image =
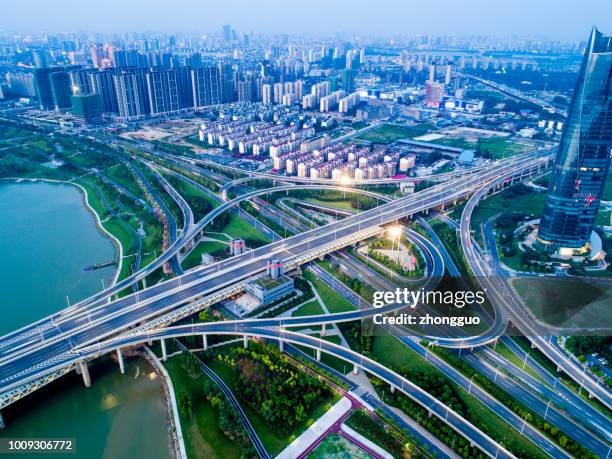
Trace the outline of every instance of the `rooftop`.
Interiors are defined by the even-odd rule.
[[[268,290],[275,288],[291,280],[288,276],[284,275],[276,279],[273,279],[269,277],[263,277],[254,281],[254,283]]]

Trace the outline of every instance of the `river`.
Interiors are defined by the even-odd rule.
[[[81,192],[77,187],[65,184],[0,181],[0,250],[3,255],[0,271],[0,334],[52,313],[66,304],[66,295],[73,303],[102,288],[102,278],[107,282],[113,278],[116,266],[85,272],[83,267],[115,258],[115,246],[96,226],[95,217],[86,209]],[[0,432],[1,437],[16,438],[73,438],[76,443],[76,453],[69,456],[75,458],[103,458],[168,459],[170,455],[165,406],[160,381],[147,362],[139,358],[126,359],[126,375],[121,375],[115,362],[106,357],[90,365],[92,387],[86,388],[77,374],[68,375],[3,410],[6,428]]]

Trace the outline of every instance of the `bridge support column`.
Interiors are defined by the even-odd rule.
[[[160,340],[162,352],[162,360],[165,361],[167,360],[167,351],[165,339],[161,338],[163,339]]]
[[[124,374],[125,372],[125,366],[123,356],[121,350],[122,349],[117,349],[117,356],[119,364],[119,366],[121,374]]]
[[[395,387],[392,383],[390,386],[390,391],[392,394],[395,393],[396,387],[396,385]]]
[[[433,412],[430,410],[428,410],[428,416],[430,419],[433,415]]]
[[[91,380],[87,364],[85,361],[79,361],[79,366],[83,379],[84,384],[87,388],[91,386]]]
[[[4,429],[5,427],[5,423],[2,416],[2,414],[0,411],[0,429]]]
[[[356,375],[359,373],[359,368],[357,364],[355,364],[353,368],[353,374]]]
[[[321,360],[321,349],[316,349],[316,360],[319,361]]]
[[[247,349],[248,347],[248,343],[249,339],[248,335],[244,335],[243,340],[243,345],[244,349]]]
[[[203,343],[203,350],[206,351],[208,350],[208,344],[207,335],[202,335]]]
[[[281,338],[279,341],[279,349],[281,353],[284,352],[284,342]]]
[[[322,324],[321,335],[321,336],[325,336],[326,334],[326,324]]]

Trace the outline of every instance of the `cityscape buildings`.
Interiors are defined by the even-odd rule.
[[[607,458],[611,450],[612,350],[610,309],[612,265],[612,122],[611,113],[612,37],[594,29],[586,41],[572,34],[597,22],[607,31],[605,9],[562,1],[543,9],[539,2],[472,5],[443,0],[435,4],[387,2],[365,5],[347,1],[273,5],[246,2],[148,2],[145,8],[120,1],[66,8],[68,0],[58,0],[50,6],[7,2],[0,16],[0,236],[0,455],[29,457],[32,448],[83,459],[384,458]]]
[[[548,251],[566,255],[585,252],[592,233],[602,194],[610,166],[612,150],[612,37],[604,35],[594,28],[590,36],[580,70],[580,73],[570,106],[568,118],[559,146],[538,233],[538,243]]]

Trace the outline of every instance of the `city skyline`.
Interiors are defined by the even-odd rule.
[[[301,7],[283,5],[273,0],[266,0],[256,3],[234,0],[220,4],[205,4],[192,0],[181,0],[172,3],[135,1],[126,3],[110,0],[93,15],[82,15],[83,3],[72,0],[61,0],[54,2],[22,2],[4,5],[0,25],[0,32],[12,34],[46,32],[50,33],[90,31],[104,33],[116,33],[140,31],[155,31],[172,33],[199,34],[217,33],[225,23],[242,32],[332,35],[351,34],[360,36],[441,35],[511,37],[554,40],[583,41],[586,33],[595,24],[601,30],[612,30],[612,20],[609,16],[597,14],[608,6],[606,1],[596,0],[581,2],[547,0],[535,3],[521,0],[499,7],[492,7],[489,1],[475,0],[465,2],[439,1],[434,12],[429,4],[410,2],[401,5],[389,0],[378,1],[376,9],[363,0],[352,2],[327,2],[316,0]],[[125,14],[115,14],[118,10]]]
[[[4,262],[0,268],[0,453],[56,452],[77,459],[340,459],[398,459],[427,457],[603,459],[612,452],[612,170],[612,28],[605,3],[517,2],[503,7],[496,2],[310,2],[298,6],[272,2],[79,2],[60,0],[50,5],[34,2],[6,5],[1,19],[19,32],[0,31],[0,250]]]

